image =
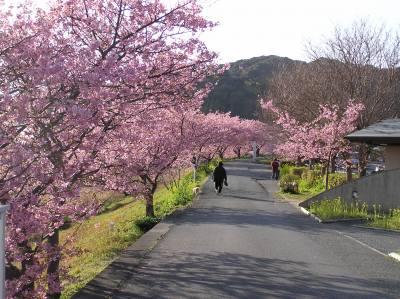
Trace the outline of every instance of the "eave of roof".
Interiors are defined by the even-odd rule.
[[[376,123],[368,127],[345,136],[346,139],[352,142],[363,142],[375,145],[400,145],[400,119],[389,119]]]

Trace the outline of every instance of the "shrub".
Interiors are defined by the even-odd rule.
[[[215,159],[204,163],[202,163],[198,166],[197,171],[198,174],[202,172],[205,172],[203,173],[208,174],[212,172],[218,164],[220,160]]]
[[[313,167],[314,170],[319,172],[320,174],[322,171],[322,165],[320,164],[314,164]]]
[[[310,187],[315,184],[315,183],[320,177],[320,172],[316,170],[313,170],[307,169],[305,170],[304,170],[301,177],[302,177],[302,181],[303,179]]]
[[[290,173],[290,170],[292,166],[288,164],[281,164],[280,171],[280,176],[282,177]]]
[[[299,176],[300,178],[304,172],[308,170],[308,168],[306,167],[290,167],[290,174]]]
[[[310,190],[310,188],[307,182],[305,181],[307,180],[300,179],[298,186],[299,192],[303,193],[305,192],[309,192]]]
[[[318,177],[320,178],[317,178],[309,190],[310,192],[317,193],[323,192],[325,189],[325,181],[323,177]]]
[[[286,174],[282,176],[281,175],[280,183],[280,187],[283,192],[285,192],[298,193],[298,189],[300,178],[299,176],[291,174]]]
[[[161,218],[157,217],[152,217],[146,216],[142,218],[136,220],[135,223],[138,228],[144,232],[146,232],[152,228],[158,223],[160,222]]]
[[[185,205],[192,200],[193,196],[192,190],[195,185],[196,185],[192,180],[190,175],[189,177],[185,177],[179,184],[175,190],[173,190],[173,194],[177,205],[181,206]]]
[[[329,174],[328,185],[328,189],[330,189],[341,185],[347,182],[347,177],[346,173],[331,173],[333,174]]]

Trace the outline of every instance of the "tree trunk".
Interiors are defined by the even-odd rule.
[[[60,283],[59,271],[60,255],[56,254],[53,258],[53,259],[49,261],[47,270],[48,282],[48,287],[49,291],[48,296],[49,299],[59,299],[61,295],[60,288],[61,284]],[[48,242],[51,247],[56,249],[57,250],[59,243],[59,231],[60,230],[56,229],[53,234],[53,235],[49,237]]]
[[[336,171],[336,155],[333,155],[331,159],[331,167],[330,171],[331,173],[335,173]]]
[[[345,152],[342,156],[344,163],[344,165],[346,169],[346,178],[347,182],[351,182],[353,180],[352,171],[352,162],[351,157],[349,153]]]
[[[153,198],[153,194],[149,194],[147,195],[146,196],[146,216],[149,217],[153,217],[156,215],[154,215]]]
[[[348,165],[346,168],[347,178],[347,182],[351,182],[352,180],[352,170],[351,165]]]
[[[368,157],[369,150],[369,146],[366,144],[361,144],[359,147],[359,155],[358,153],[359,162],[358,167],[359,177],[362,177],[366,175],[366,168]]]
[[[11,264],[5,265],[5,269],[6,279],[10,280],[22,278],[20,277],[25,274],[29,268],[31,268],[34,263],[32,252],[32,248],[29,246],[27,241],[16,244],[20,249],[26,256],[30,255],[30,258],[24,259],[21,263],[21,269]],[[26,284],[24,287],[20,288],[20,291],[16,293],[17,298],[26,299],[31,299],[23,295],[24,292],[28,292],[28,293],[33,291],[35,286],[33,281]]]
[[[241,149],[239,148],[235,148],[234,152],[236,153],[237,157],[237,158],[241,158]]]
[[[329,178],[329,173],[328,169],[329,171],[330,162],[331,158],[330,157],[327,161],[326,169],[325,182],[325,190],[328,190]]]

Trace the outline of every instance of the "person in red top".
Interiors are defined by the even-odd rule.
[[[272,179],[278,180],[279,176],[279,168],[280,164],[278,160],[277,159],[276,157],[271,163],[272,171]]]

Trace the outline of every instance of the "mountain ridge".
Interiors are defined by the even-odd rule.
[[[259,102],[260,96],[268,93],[268,82],[272,77],[274,73],[279,71],[286,67],[291,67],[297,64],[306,62],[273,55],[261,56],[247,59],[243,59],[230,63],[230,68],[221,75],[214,78],[218,82],[206,99],[203,105],[203,112],[231,112],[233,116],[238,116],[242,118],[253,119],[257,119],[260,111]]]

